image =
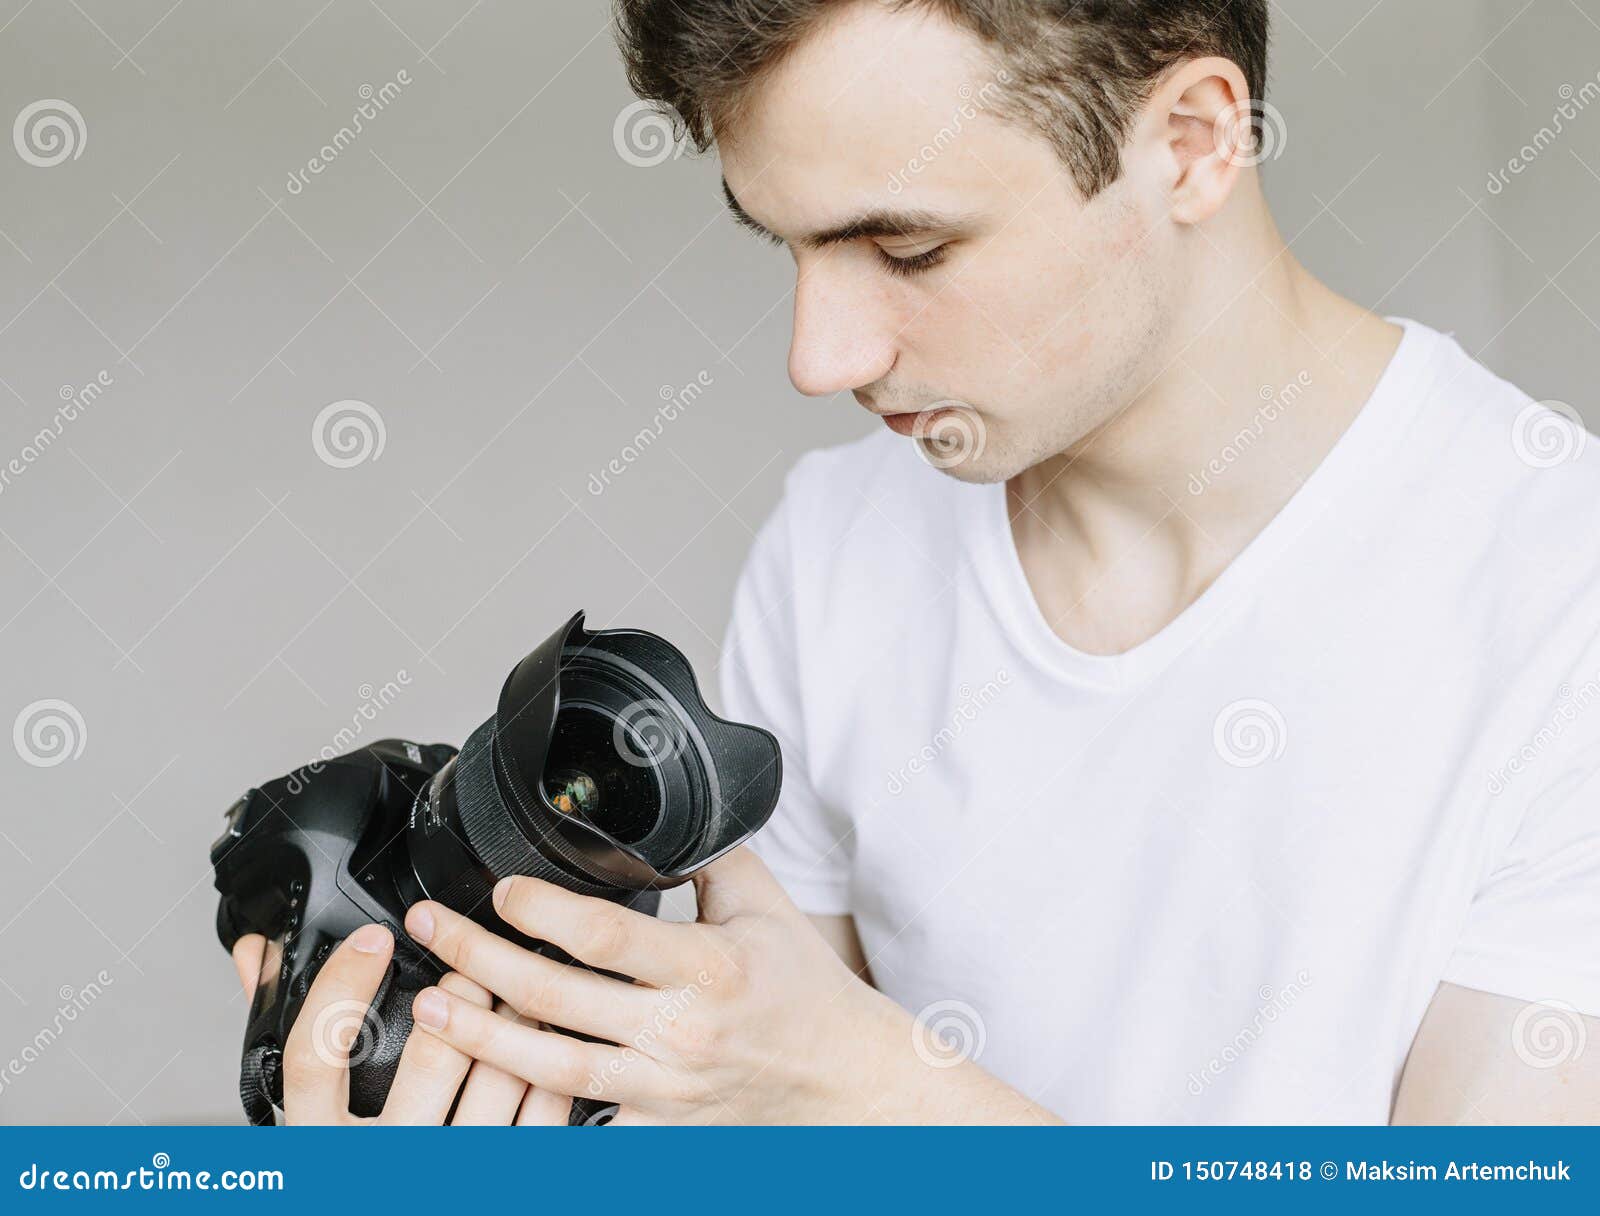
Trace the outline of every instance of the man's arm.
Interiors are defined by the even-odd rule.
[[[665,921],[529,877],[505,879],[494,890],[494,907],[507,925],[552,944],[595,970],[571,966],[521,948],[438,903],[414,904],[405,920],[408,933],[441,960],[500,996],[530,1024],[515,1025],[445,990],[427,988],[413,1002],[416,1029],[541,1090],[620,1103],[616,1124],[653,1122],[834,1123],[1048,1123],[1060,1120],[968,1059],[934,1067],[917,1048],[924,1030],[906,1010],[858,979],[751,850],[739,847],[695,875],[699,919],[694,924]],[[546,1031],[545,1025],[581,1032],[588,1041]]]
[[[1588,1018],[1566,1006],[1528,1002],[1445,983],[1440,986],[1428,1008],[1405,1065],[1392,1116],[1394,1124],[1490,1123],[1495,1124],[1600,1124],[1600,1019]]]
[[[812,915],[808,917],[819,933],[849,969],[865,982],[874,986],[869,967],[852,915]]]

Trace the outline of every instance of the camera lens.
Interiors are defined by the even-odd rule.
[[[624,721],[592,705],[564,706],[558,715],[547,758],[543,787],[551,805],[564,814],[575,815],[625,844],[635,845],[647,838],[660,822],[662,809],[661,785],[655,768],[631,761],[630,757],[645,755]],[[624,746],[617,746],[618,733],[623,731]]]
[[[458,756],[436,774],[414,808],[406,834],[405,895],[426,895],[472,915],[493,920],[487,892],[505,874],[536,875],[586,894],[626,900],[636,893],[673,886],[750,835],[770,816],[781,780],[776,740],[758,728],[726,721],[709,712],[683,654],[655,635],[635,630],[586,631],[580,613],[515,667],[503,687],[495,714],[470,735]]]
[[[519,932],[498,917],[491,897],[497,880],[523,874],[653,915],[661,895],[748,838],[768,820],[777,801],[782,772],[778,743],[768,731],[719,718],[704,704],[686,657],[663,639],[640,630],[585,630],[580,612],[523,658],[506,679],[493,713],[468,735],[460,750],[385,739],[337,759],[311,790],[295,774],[270,785],[274,829],[244,822],[260,799],[248,794],[230,813],[229,833],[212,851],[221,893],[217,930],[228,948],[249,923],[276,937],[269,974],[259,986],[241,1069],[241,1093],[252,1122],[271,1122],[272,1106],[281,1104],[281,1050],[322,955],[284,949],[297,933],[309,943],[343,938],[361,923],[387,923],[397,931],[408,906],[431,898],[529,949],[577,963],[551,944]],[[443,966],[398,933],[395,956],[374,1007],[383,1035],[364,1034],[351,1061],[350,1110],[366,1117],[382,1110],[411,1026],[410,995],[443,973]],[[608,1109],[578,1097],[571,1120],[604,1121]]]

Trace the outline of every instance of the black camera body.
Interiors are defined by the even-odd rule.
[[[280,1053],[321,964],[342,939],[366,923],[384,923],[397,940],[393,963],[351,1050],[351,1111],[374,1115],[381,1109],[410,1025],[410,998],[442,977],[443,967],[407,939],[402,923],[409,902],[398,877],[407,867],[394,865],[393,850],[402,846],[412,806],[434,774],[456,755],[455,748],[389,739],[327,761],[306,778],[294,773],[250,790],[229,809],[227,831],[211,848],[217,887],[223,894],[217,913],[218,934],[227,949],[244,933],[264,933],[269,942],[246,1029],[240,1094],[253,1121],[271,1121],[271,1106],[281,1104]],[[339,1027],[321,1028],[330,1044]]]
[[[269,942],[246,1028],[240,1078],[241,1099],[252,1122],[269,1124],[282,1101],[281,1052],[321,965],[341,940],[366,923],[384,923],[396,938],[395,954],[378,994],[367,1008],[327,1008],[310,1033],[327,1050],[360,1024],[350,1052],[350,1111],[361,1116],[381,1112],[410,1026],[414,994],[439,980],[446,969],[404,933],[404,912],[422,898],[440,901],[498,934],[563,961],[573,961],[553,946],[526,938],[500,920],[489,898],[494,883],[509,874],[529,874],[654,915],[660,894],[749,838],[772,815],[781,782],[781,755],[768,731],[720,719],[705,708],[686,658],[662,638],[637,630],[586,631],[579,613],[516,666],[502,688],[495,714],[470,735],[462,749],[389,738],[306,767],[247,791],[227,812],[227,829],[210,850],[220,900],[216,928],[225,949],[246,933],[262,933]],[[574,1102],[573,1122],[593,1119],[592,1103]]]

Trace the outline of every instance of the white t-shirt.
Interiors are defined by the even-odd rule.
[[[1003,485],[964,485],[927,466],[909,441],[886,432],[799,460],[741,575],[721,668],[724,711],[769,727],[782,743],[785,776],[778,811],[753,844],[804,911],[853,915],[878,987],[924,1020],[932,1052],[959,1051],[1067,1120],[1089,1122],[1386,1123],[1407,1051],[1441,980],[1528,1001],[1513,1044],[1535,1068],[1573,1050],[1583,1014],[1600,1015],[1600,443],[1471,360],[1451,338],[1406,320],[1404,338],[1368,404],[1301,490],[1194,604],[1147,642],[1111,658],[1075,651],[1050,630],[1025,580],[1007,520]],[[1225,455],[1209,477],[1249,476]]]

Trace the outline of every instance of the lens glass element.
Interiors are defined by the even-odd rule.
[[[625,844],[636,844],[645,839],[658,824],[663,809],[658,770],[620,754],[615,740],[617,717],[591,705],[564,703],[558,712],[545,766],[544,793],[552,805],[564,814],[575,814]]]

